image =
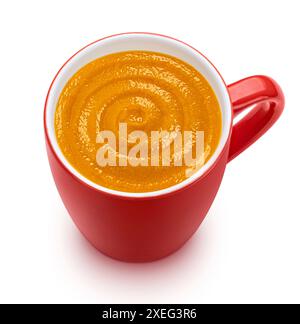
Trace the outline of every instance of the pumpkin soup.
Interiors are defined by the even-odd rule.
[[[186,147],[179,146],[175,148],[175,137],[183,142],[185,136],[177,137],[185,132],[190,132],[189,149],[194,154],[196,150],[196,134],[203,131],[203,145],[202,164],[208,161],[215,151],[219,142],[222,128],[222,117],[219,104],[213,90],[205,78],[192,66],[174,57],[161,53],[142,51],[127,51],[108,55],[92,61],[76,72],[66,84],[58,100],[55,115],[55,131],[59,147],[68,161],[80,174],[97,184],[111,189],[128,192],[150,192],[170,187],[183,181],[199,169],[199,162],[194,165],[178,164],[178,153],[185,154]],[[134,162],[131,154],[137,142],[132,134],[139,130],[146,134],[143,148],[140,144],[139,156],[143,150],[147,157],[136,156]],[[171,134],[168,142],[164,140],[164,136],[158,137],[161,148],[156,164],[152,164],[153,139],[155,134]],[[162,153],[164,146],[168,146],[170,155],[169,163],[164,163]],[[116,136],[116,140],[106,141],[99,135],[108,132]],[[102,163],[107,156],[114,156],[114,163]],[[126,148],[121,148],[120,143],[126,144]],[[102,148],[106,148],[106,153],[101,154]]]

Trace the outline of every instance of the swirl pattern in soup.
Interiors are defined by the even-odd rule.
[[[219,142],[222,128],[222,118],[219,104],[212,88],[203,76],[192,66],[174,57],[160,53],[143,51],[127,51],[104,56],[89,63],[72,76],[65,86],[58,100],[55,115],[55,125],[56,137],[61,150],[72,166],[83,176],[97,184],[111,189],[128,192],[149,192],[167,188],[183,181],[191,174],[187,172],[188,166],[175,166],[173,162],[168,166],[113,166],[100,166],[96,159],[97,151],[101,145],[97,141],[97,135],[100,131],[107,130],[113,131],[118,139],[119,123],[127,123],[127,133],[137,130],[141,130],[148,134],[151,140],[151,131],[181,131],[204,132],[204,159],[206,163],[215,151]],[[132,147],[134,143],[128,142],[128,148]],[[118,149],[115,156],[119,155]]]

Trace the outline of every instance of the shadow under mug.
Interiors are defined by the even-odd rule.
[[[88,241],[104,254],[122,261],[135,262],[153,261],[164,257],[176,251],[193,235],[202,222],[212,204],[220,185],[227,163],[237,156],[267,131],[281,115],[284,107],[284,96],[278,84],[267,76],[253,76],[227,86],[219,73],[209,60],[194,48],[178,40],[162,35],[147,33],[126,33],[106,37],[86,46],[74,55],[64,64],[55,77],[50,87],[46,100],[44,114],[44,123],[47,152],[52,173],[57,187],[65,206],[78,228]],[[89,62],[99,57],[112,53],[131,50],[146,50],[168,54],[179,58],[195,67],[208,81],[214,90],[222,109],[222,133],[220,142],[213,156],[202,168],[191,177],[179,184],[166,189],[148,193],[126,193],[108,189],[95,184],[82,176],[67,161],[60,150],[55,137],[54,124],[54,114],[58,98],[65,84],[76,71]],[[252,107],[249,113],[233,125],[234,118],[248,107]]]

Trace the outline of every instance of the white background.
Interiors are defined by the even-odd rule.
[[[300,52],[299,39],[300,25],[298,1],[255,0],[247,1],[174,1],[32,1],[1,1],[0,10],[0,111],[1,171],[0,234],[0,302],[5,303],[242,303],[300,303],[300,297],[300,157],[299,153],[300,107]],[[258,142],[228,166],[220,191],[202,227],[187,245],[171,257],[155,263],[138,265],[118,262],[101,255],[82,238],[70,219],[57,193],[48,165],[44,144],[42,117],[44,100],[52,78],[65,60],[83,46],[104,36],[125,31],[150,31],[169,35],[189,43],[207,55],[220,71],[228,84],[244,77],[255,74],[268,74],[280,83],[286,95],[286,109],[278,123]]]

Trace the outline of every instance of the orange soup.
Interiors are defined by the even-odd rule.
[[[127,51],[101,57],[89,63],[74,74],[65,86],[58,100],[55,115],[55,128],[57,140],[61,150],[68,161],[80,174],[97,184],[115,190],[127,192],[150,192],[170,187],[184,181],[199,169],[199,163],[187,165],[177,163],[178,152],[184,154],[186,148],[178,146],[176,151],[174,138],[170,137],[167,145],[163,136],[157,138],[162,150],[158,150],[158,163],[154,164],[150,156],[154,146],[150,143],[154,133],[181,134],[186,131],[193,135],[189,139],[189,148],[193,154],[196,149],[196,134],[202,131],[203,137],[202,165],[210,159],[218,145],[222,129],[222,115],[216,95],[208,82],[195,68],[179,59],[161,53],[142,51]],[[170,160],[165,164],[162,151],[164,146],[169,146]],[[98,138],[102,134],[116,134],[116,140]],[[141,131],[148,136],[137,139],[129,134],[138,134],[134,131]],[[101,156],[104,161],[108,156],[116,158],[112,163],[101,163]],[[121,149],[120,142],[127,147]],[[134,148],[138,143],[140,149]],[[143,138],[144,146],[140,146]],[[183,144],[183,137],[179,137]],[[123,130],[120,134],[120,125]],[[114,148],[111,143],[117,144]],[[141,153],[145,155],[142,160]],[[133,159],[134,151],[136,155]]]

